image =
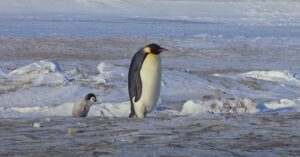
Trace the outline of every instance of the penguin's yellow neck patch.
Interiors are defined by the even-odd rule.
[[[144,50],[144,52],[150,54],[151,52],[151,48],[149,47],[145,47]]]

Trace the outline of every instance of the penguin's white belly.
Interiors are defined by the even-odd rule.
[[[148,54],[143,63],[140,73],[142,85],[142,93],[140,98],[138,102],[135,102],[134,106],[137,117],[144,117],[147,113],[151,112],[157,103],[158,100],[160,95],[161,83],[161,77],[162,73],[161,66],[161,60],[159,55]]]

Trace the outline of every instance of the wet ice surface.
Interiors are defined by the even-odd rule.
[[[299,156],[300,137],[299,130],[299,113],[268,113],[266,114],[257,114],[253,115],[245,114],[240,115],[234,114],[223,115],[209,114],[189,116],[170,116],[160,115],[143,119],[113,118],[105,118],[101,117],[87,118],[50,117],[50,119],[41,118],[35,119],[1,119],[0,132],[1,145],[0,154],[4,156],[84,156],[185,156],[262,156]],[[33,122],[40,122],[40,128],[33,128]]]

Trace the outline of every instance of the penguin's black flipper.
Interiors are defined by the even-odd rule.
[[[131,112],[129,116],[130,117],[134,117],[136,116],[134,107],[133,102],[133,101],[137,102],[140,98],[142,93],[142,84],[140,75],[140,71],[145,58],[147,55],[148,54],[144,52],[142,48],[141,50],[140,50],[136,53],[132,59],[128,75],[128,87],[130,99],[131,105]],[[134,97],[134,101],[133,99]]]

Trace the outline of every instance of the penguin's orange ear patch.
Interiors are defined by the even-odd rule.
[[[150,54],[151,52],[151,48],[149,47],[145,47],[144,50],[144,52]]]

